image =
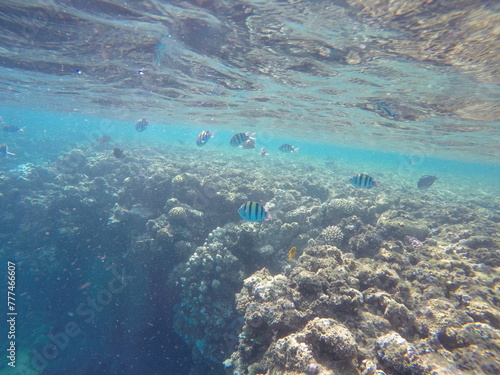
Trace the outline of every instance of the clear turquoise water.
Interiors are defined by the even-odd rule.
[[[24,133],[3,133],[0,142],[9,144],[10,150],[17,155],[2,162],[4,170],[26,162],[37,163],[52,160],[62,152],[70,150],[75,147],[91,147],[101,135],[106,134],[123,147],[137,149],[150,146],[167,147],[171,145],[185,146],[184,152],[198,152],[205,149],[232,152],[252,158],[258,158],[257,152],[264,146],[269,152],[269,159],[284,160],[294,160],[313,163],[333,162],[349,169],[354,174],[363,171],[375,175],[382,172],[391,183],[407,187],[415,185],[415,181],[422,175],[437,175],[449,191],[473,192],[478,189],[493,194],[500,192],[500,165],[492,163],[479,163],[453,160],[436,157],[439,153],[436,147],[431,145],[427,147],[423,145],[410,149],[404,154],[377,151],[364,149],[362,144],[355,144],[344,147],[328,144],[322,140],[318,143],[314,143],[297,135],[293,131],[289,133],[261,127],[233,126],[231,130],[217,127],[215,121],[205,126],[197,126],[168,122],[152,122],[146,131],[139,133],[133,128],[136,123],[84,115],[79,113],[59,113],[0,107],[0,112],[5,123],[15,123],[26,128]],[[234,133],[245,132],[256,133],[256,150],[250,151],[231,147],[228,142]],[[194,141],[201,130],[217,130],[215,137],[211,139],[203,149],[196,148]],[[281,153],[277,148],[285,142],[299,148],[299,152],[290,155]],[[218,156],[223,159],[229,155]]]

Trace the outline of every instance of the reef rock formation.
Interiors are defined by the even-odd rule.
[[[262,166],[262,159],[235,159],[202,158],[180,148],[169,150],[142,149],[119,160],[108,153],[73,149],[50,165],[24,164],[0,174],[0,192],[2,255],[14,255],[33,285],[40,283],[46,291],[59,287],[61,270],[65,270],[68,290],[78,290],[82,280],[71,278],[75,269],[87,279],[100,266],[105,268],[124,263],[130,270],[141,269],[127,301],[134,304],[125,327],[142,333],[148,320],[133,314],[137,311],[149,318],[174,312],[163,309],[143,309],[153,301],[162,300],[164,288],[175,291],[174,329],[192,349],[197,363],[211,363],[216,374],[357,374],[370,375],[445,374],[500,373],[500,295],[499,288],[500,208],[494,196],[465,192],[463,196],[448,198],[458,187],[452,183],[450,190],[419,191],[412,195],[388,183],[374,190],[357,190],[345,181],[331,178],[327,169],[298,162],[288,169],[288,164],[270,159]],[[273,220],[260,223],[244,222],[236,212],[241,204],[251,198],[277,211]],[[30,292],[30,310],[42,303],[58,306],[58,293],[41,299]],[[289,258],[289,248],[296,247],[297,257]],[[123,318],[110,312],[110,321]],[[105,322],[97,327],[104,329],[113,326]],[[249,168],[241,169],[242,160]]]
[[[493,304],[483,302],[469,293],[466,301],[447,302],[445,295],[451,293],[447,282],[460,274],[460,263],[445,272],[436,271],[410,275],[411,263],[386,263],[383,256],[378,260],[363,258],[355,259],[331,246],[313,246],[305,249],[296,266],[286,275],[280,274],[273,276],[264,268],[245,280],[242,290],[237,296],[237,310],[245,317],[237,349],[224,363],[232,373],[313,374],[351,373],[356,374],[409,374],[464,373],[471,368],[482,368],[485,374],[495,374],[500,368],[498,357],[482,355],[472,359],[479,347],[500,355],[498,320]],[[474,273],[468,268],[469,275],[461,279],[463,284],[474,285]],[[476,306],[482,313],[474,313]]]

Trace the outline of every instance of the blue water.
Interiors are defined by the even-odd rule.
[[[205,148],[210,149],[230,150],[229,141],[233,134],[240,132],[256,133],[257,143],[256,152],[265,147],[273,157],[286,157],[277,149],[282,143],[290,143],[301,150],[292,157],[302,160],[307,157],[328,160],[332,159],[343,164],[352,165],[354,171],[360,168],[374,170],[379,169],[394,168],[415,174],[449,174],[459,179],[464,178],[482,185],[490,185],[493,190],[500,184],[500,164],[467,162],[438,158],[432,156],[437,153],[435,146],[410,148],[406,154],[387,153],[365,149],[362,144],[355,148],[329,144],[323,140],[318,144],[302,139],[291,132],[288,136],[282,132],[277,132],[265,127],[235,126],[233,130],[218,129],[216,123],[198,126],[188,120],[184,123],[170,121],[167,117],[163,123],[152,122],[146,131],[142,133],[137,132],[134,127],[135,123],[106,118],[100,118],[79,113],[61,113],[34,111],[24,108],[0,108],[0,112],[4,122],[27,127],[24,134],[14,134],[6,133],[0,134],[2,143],[7,143],[11,152],[16,153],[16,157],[3,162],[3,167],[9,167],[28,162],[37,163],[50,160],[63,151],[70,151],[75,145],[90,146],[100,135],[107,134],[116,142],[122,142],[129,147],[181,145],[192,146],[198,134],[203,130],[217,130],[216,135],[209,142]],[[241,148],[233,151],[242,153]]]

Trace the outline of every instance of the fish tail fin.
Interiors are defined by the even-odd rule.
[[[283,204],[281,200],[277,200],[271,204],[271,207],[273,208],[269,209],[266,204],[267,216],[267,218],[270,220],[276,219],[278,218],[277,215],[281,210],[283,206]]]

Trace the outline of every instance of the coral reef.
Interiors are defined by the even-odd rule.
[[[326,245],[339,246],[342,244],[343,236],[342,230],[337,226],[328,226],[323,230],[317,238],[316,241],[317,244]]]
[[[314,364],[314,373],[329,374],[336,370],[350,368],[352,373],[375,374],[433,374],[441,371],[457,373],[481,367],[486,374],[495,374],[500,365],[500,361],[491,356],[468,358],[479,346],[499,354],[498,312],[494,301],[484,302],[482,297],[474,297],[471,290],[467,291],[467,301],[462,302],[464,293],[456,291],[454,302],[449,302],[446,297],[450,290],[449,280],[460,277],[466,285],[489,285],[476,277],[471,268],[467,269],[468,276],[462,274],[465,264],[446,265],[453,268],[440,271],[438,266],[411,275],[407,272],[414,269],[410,262],[385,262],[383,257],[374,260],[367,258],[355,259],[330,246],[316,246],[306,248],[297,265],[288,276],[282,275],[271,276],[267,270],[261,270],[245,280],[242,290],[237,298],[237,307],[245,320],[237,351],[224,363],[236,373],[245,373],[245,369],[254,368],[272,373],[309,373],[308,364]],[[441,264],[440,257],[419,263],[419,267],[429,262]],[[476,306],[481,310],[481,314],[474,313]],[[334,335],[329,333],[330,329],[337,331]]]
[[[328,201],[326,205],[326,210],[325,215],[326,219],[330,222],[337,222],[346,217],[348,217],[353,213],[355,206],[354,202],[348,199],[335,198]]]
[[[62,270],[86,269],[90,274],[97,264],[112,265],[122,261],[146,274],[137,283],[143,290],[172,288],[176,297],[174,311],[160,313],[172,315],[174,329],[191,348],[200,368],[210,368],[214,374],[325,374],[346,373],[369,375],[396,374],[474,373],[495,374],[500,371],[499,252],[499,206],[492,196],[474,197],[475,201],[451,199],[428,191],[409,196],[403,190],[389,186],[373,191],[359,191],[346,182],[329,178],[327,168],[297,161],[292,165],[270,159],[264,166],[261,159],[238,159],[220,162],[220,154],[204,150],[203,159],[180,148],[169,150],[142,149],[119,160],[106,151],[72,150],[51,164],[24,164],[1,174],[0,217],[4,254],[15,254],[20,265],[34,273],[33,283],[48,280]],[[241,203],[249,199],[262,202],[273,212],[274,220],[259,223],[244,222],[236,213]],[[140,332],[148,320],[129,324]],[[133,303],[146,303],[147,293],[142,293]],[[297,257],[289,259],[288,250],[297,247]],[[46,303],[57,305],[57,298],[52,295]],[[80,280],[72,281],[74,290],[83,284]],[[33,304],[41,302],[34,296]]]

